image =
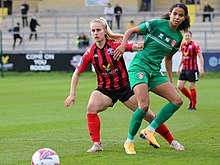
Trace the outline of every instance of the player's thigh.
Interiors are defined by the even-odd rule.
[[[166,99],[170,102],[174,102],[173,103],[180,106],[181,104],[182,106],[183,101],[177,90],[170,82],[166,82],[164,83],[159,85],[153,88],[152,91],[153,92],[158,95]]]
[[[194,89],[196,84],[196,82],[189,82],[190,89]]]
[[[182,90],[184,88],[186,81],[184,80],[179,80],[178,79],[177,84],[178,89]]]
[[[138,107],[145,111],[147,111],[149,107],[149,103],[150,101],[149,99],[148,86],[146,83],[140,83],[142,84],[137,84],[133,89],[138,103]]]
[[[133,95],[126,101],[122,103],[130,109],[130,110],[135,111],[137,109],[138,105],[137,100],[135,96],[136,95]]]
[[[99,91],[98,90],[94,90],[96,91],[93,91],[90,97],[87,108],[87,113],[91,113],[92,114],[100,112],[105,110],[113,104],[111,98],[110,98]]]
[[[151,123],[156,116],[155,115],[151,109],[149,107],[147,114],[146,114],[144,119],[150,123]]]

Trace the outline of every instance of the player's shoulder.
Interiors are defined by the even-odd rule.
[[[197,43],[196,42],[192,40],[191,43],[191,45],[197,45]]]
[[[169,20],[163,19],[152,19],[151,24],[150,22],[151,26],[158,27],[166,28],[169,24]]]
[[[108,42],[106,43],[112,47],[116,47],[120,45],[121,43],[122,42],[118,41],[112,39],[108,39],[107,41]]]
[[[155,19],[158,24],[166,24],[170,21],[169,20],[163,19]]]
[[[90,47],[90,48],[85,51],[84,55],[88,56],[89,55],[93,54],[95,49],[96,49],[97,45],[96,47],[96,43],[93,43]]]

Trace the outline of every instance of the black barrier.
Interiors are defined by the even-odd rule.
[[[220,71],[220,53],[218,52],[205,52],[207,53],[203,53],[204,61],[205,72],[206,71]]]
[[[74,71],[79,62],[80,61],[83,54],[82,52],[77,52],[79,53],[38,53],[16,54],[3,54],[2,59],[3,67],[4,71],[35,71]],[[205,71],[220,71],[220,53],[218,52],[203,52],[204,60],[204,67]],[[126,57],[125,59],[126,63],[132,59],[134,55],[133,56],[126,60]],[[87,71],[91,71],[91,64],[87,69]]]
[[[80,61],[82,57],[83,53],[68,53],[70,54],[64,53],[36,53],[28,53],[26,54],[4,54],[2,58],[3,60],[4,66],[4,70],[11,71],[19,71],[23,72],[28,71],[35,71],[33,72],[42,71],[74,71]],[[91,66],[87,67],[87,71],[91,71]]]

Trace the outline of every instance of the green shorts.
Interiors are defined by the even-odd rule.
[[[158,71],[152,71],[152,69],[148,66],[145,64],[143,69],[143,65],[141,64],[137,65],[131,65],[128,70],[129,78],[131,89],[133,89],[137,84],[144,83],[148,84],[148,91],[152,90],[152,88],[169,81],[168,80],[167,78],[162,72]]]

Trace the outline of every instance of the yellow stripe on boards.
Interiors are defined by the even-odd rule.
[[[5,16],[8,14],[8,9],[6,8],[2,8],[4,9],[0,8],[0,25],[2,21],[2,13],[4,17]]]

